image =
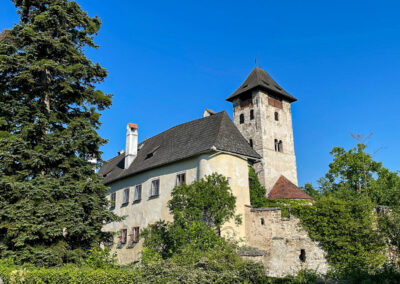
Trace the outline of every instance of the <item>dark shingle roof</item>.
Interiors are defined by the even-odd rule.
[[[256,88],[264,89],[271,92],[276,95],[281,96],[290,102],[298,101],[297,99],[288,93],[279,86],[265,70],[255,67],[248,77],[236,91],[225,100],[229,101],[233,101],[233,99]]]
[[[103,165],[99,172],[100,176],[104,177],[103,183],[108,183],[143,171],[197,155],[203,153],[211,151],[213,146],[219,150],[246,156],[255,159],[261,158],[257,152],[251,148],[247,141],[241,134],[229,117],[224,111],[211,116],[188,122],[174,127],[142,142],[139,146],[138,154],[136,158],[128,169],[124,170],[124,153],[113,158]]]
[[[268,199],[313,199],[312,197],[307,194],[302,190],[282,175],[280,177],[271,190],[268,195]]]

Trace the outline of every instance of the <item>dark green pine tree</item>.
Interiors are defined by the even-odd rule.
[[[106,188],[94,172],[94,165],[89,162],[93,158],[101,159],[99,147],[106,142],[98,134],[100,111],[111,106],[111,96],[95,88],[107,76],[107,70],[87,58],[84,53],[86,47],[97,48],[93,40],[101,25],[99,17],[89,17],[74,0],[13,0],[21,19],[12,29],[4,31],[0,37],[0,257],[11,257],[20,262],[31,262],[44,265],[56,265],[77,260],[84,255],[93,245],[109,238],[109,234],[101,232],[103,224],[117,220],[116,216],[107,210]]]

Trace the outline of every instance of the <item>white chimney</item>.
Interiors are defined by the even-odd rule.
[[[136,157],[137,156],[138,140],[138,127],[137,125],[132,123],[128,123],[127,128],[126,141],[125,162],[125,169],[128,169]]]

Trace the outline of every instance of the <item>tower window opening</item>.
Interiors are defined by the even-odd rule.
[[[276,112],[274,114],[275,121],[279,121],[279,114],[280,113]]]
[[[250,139],[249,140],[250,147],[254,148],[253,147],[253,141],[254,140]]]
[[[306,254],[305,249],[301,249],[300,252],[299,258],[301,262],[304,262],[302,263],[306,262]]]
[[[264,218],[262,218],[260,219],[261,225],[265,225],[265,221]]]
[[[254,118],[254,110],[252,110],[254,109],[250,110],[250,120],[253,120]]]
[[[243,124],[244,122],[244,114],[240,114],[240,124]]]
[[[279,140],[278,145],[278,150],[279,152],[283,152],[283,144],[282,140]]]
[[[277,139],[275,139],[274,142],[274,147],[275,151],[278,151],[279,149],[278,143],[279,143]]]

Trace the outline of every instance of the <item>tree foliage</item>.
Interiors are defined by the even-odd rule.
[[[208,251],[225,244],[225,241],[219,234],[222,224],[234,218],[239,224],[240,220],[240,216],[235,215],[235,207],[236,197],[233,195],[226,178],[219,174],[214,173],[188,185],[184,184],[173,189],[171,195],[172,197],[168,204],[169,209],[174,221],[170,222],[160,221],[155,224],[150,226],[143,231],[142,235],[145,239],[144,246],[148,250],[144,252],[152,254],[155,252],[163,258],[168,258],[178,253],[181,253],[186,250],[195,250]]]
[[[249,180],[250,198],[251,206],[255,208],[257,208],[266,207],[267,205],[266,190],[264,186],[262,186],[255,171],[253,167],[249,167]]]
[[[319,180],[319,190],[314,189],[311,185],[305,185],[305,190],[316,199],[312,206],[297,206],[292,212],[299,216],[302,224],[307,230],[312,238],[320,242],[327,254],[328,259],[335,269],[348,274],[355,270],[370,271],[376,271],[387,260],[386,249],[388,243],[396,245],[397,230],[395,224],[400,222],[400,218],[396,215],[377,217],[375,209],[376,205],[386,205],[395,208],[400,205],[399,201],[400,179],[398,173],[389,171],[381,163],[374,160],[372,155],[366,152],[366,145],[359,143],[356,147],[347,151],[339,146],[332,149],[333,160],[329,165],[329,172]]]
[[[13,0],[21,20],[13,28],[3,32],[0,38],[0,257],[12,256],[21,262],[33,262],[44,265],[54,265],[73,260],[85,254],[94,244],[110,236],[100,230],[105,223],[118,219],[106,209],[106,188],[100,181],[88,160],[95,158],[100,161],[99,147],[106,142],[96,132],[100,125],[98,111],[111,106],[111,96],[96,88],[97,84],[103,81],[107,74],[106,70],[86,57],[84,53],[86,47],[97,47],[93,40],[100,27],[100,18],[88,16],[75,1],[63,0]]]

